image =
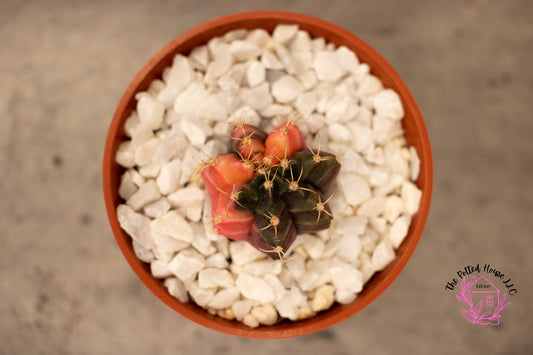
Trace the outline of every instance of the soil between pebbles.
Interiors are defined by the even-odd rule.
[[[120,226],[132,237],[135,253],[139,259],[150,264],[153,276],[165,280],[169,293],[182,302],[192,301],[212,313],[228,319],[235,319],[251,327],[274,324],[284,318],[295,321],[308,318],[331,307],[336,302],[346,304],[352,302],[372,275],[386,267],[395,258],[395,252],[407,234],[412,215],[418,211],[421,193],[413,183],[418,178],[419,162],[415,149],[406,145],[401,124],[404,113],[399,95],[383,86],[379,79],[371,74],[368,65],[360,62],[355,54],[345,47],[337,47],[321,38],[312,38],[295,25],[279,25],[271,34],[263,30],[236,30],[196,48],[187,56],[178,54],[159,80],[154,80],[147,91],[136,94],[137,107],[125,124],[125,131],[129,138],[120,145],[115,160],[125,168],[118,193],[125,201],[116,208]],[[335,153],[342,166],[329,201],[335,220],[330,229],[316,233],[299,235],[282,260],[272,260],[243,241],[232,241],[213,232],[209,224],[210,200],[197,173],[201,162],[215,155],[227,152],[229,132],[235,122],[241,120],[269,131],[282,120],[296,117],[309,147]]]

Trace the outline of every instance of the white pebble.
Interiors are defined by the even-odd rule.
[[[387,197],[384,215],[385,218],[388,222],[393,223],[403,211],[403,203],[402,199],[398,196],[396,195],[392,195]]]
[[[394,248],[397,249],[400,245],[406,236],[412,219],[408,216],[401,216],[393,223],[389,230],[389,234],[388,236],[389,240]]]
[[[230,288],[225,288],[219,291],[213,296],[212,300],[208,303],[208,307],[215,309],[224,309],[232,306],[233,303],[238,300],[240,294],[239,290],[235,287],[228,287]]]
[[[276,311],[274,307],[270,304],[264,305],[258,305],[252,309],[251,313],[257,320],[260,324],[267,325],[272,325],[276,323],[278,316]]]
[[[351,133],[344,125],[338,123],[334,123],[328,126],[328,134],[331,141],[338,142],[342,143],[351,142],[352,138]]]
[[[246,76],[248,84],[251,87],[256,86],[264,81],[265,81],[266,75],[266,71],[264,65],[257,61],[251,61],[246,71]]]
[[[371,191],[369,186],[367,182],[359,175],[355,173],[345,172],[344,173],[341,168],[340,174],[339,172],[337,179],[337,184],[344,195],[346,199],[347,203],[353,206],[357,206],[367,200],[371,197]]]
[[[359,238],[357,234],[347,234],[342,236],[339,240],[336,255],[342,260],[350,263],[354,263],[357,259],[361,250],[361,243]]]
[[[181,177],[179,181],[179,185],[183,185],[191,180],[192,174],[196,172],[202,158],[201,152],[197,149],[191,145],[189,145],[186,150],[182,162],[182,170]]]
[[[382,82],[378,78],[373,75],[366,75],[362,80],[360,84],[357,89],[357,95],[364,97],[368,97],[376,94],[380,92],[383,88]],[[371,100],[372,105],[374,105],[375,101]]]
[[[143,166],[151,163],[160,143],[160,140],[156,138],[152,138],[142,144],[136,148],[135,155],[135,163],[139,166]]]
[[[385,89],[380,92],[373,97],[373,101],[377,114],[387,117],[393,120],[400,120],[404,117],[404,113],[403,106],[401,100],[399,96],[394,90],[390,89]]]
[[[356,72],[357,68],[359,64],[359,60],[353,51],[344,46],[339,46],[335,51],[339,64],[346,70],[352,73]]]
[[[279,274],[282,269],[282,264],[281,260],[274,260],[269,258],[265,258],[265,259],[253,261],[249,263],[244,265],[243,271],[253,276],[261,277],[268,273]]]
[[[318,94],[312,91],[310,92],[306,92],[300,95],[298,95],[294,104],[295,107],[302,116],[307,117],[314,111],[317,105],[318,99]],[[310,120],[306,118],[301,124],[308,124]],[[316,132],[317,129],[313,130]]]
[[[194,222],[198,222],[202,219],[203,205],[201,204],[194,204],[196,205],[191,205],[186,207],[186,217],[189,221]]]
[[[376,247],[372,255],[372,266],[375,271],[380,271],[384,269],[395,257],[395,253],[388,239],[383,239]]]
[[[140,123],[140,120],[136,111],[133,111],[129,117],[126,120],[124,124],[124,133],[130,138],[132,138],[134,133],[138,127]]]
[[[238,300],[234,302],[231,306],[237,320],[242,321],[244,318],[250,311],[254,303],[253,301],[244,299],[246,300]]]
[[[349,264],[334,258],[332,261],[329,269],[333,283],[336,288],[353,292],[359,292],[362,290],[363,282],[363,276],[361,272],[351,265]]]
[[[195,278],[198,272],[203,269],[205,265],[205,261],[204,257],[192,248],[188,248],[179,252],[171,261],[168,266],[172,273],[178,277],[182,281],[186,282],[190,280]]]
[[[169,277],[173,275],[171,270],[168,267],[169,262],[168,260],[160,259],[155,259],[157,260],[153,260],[150,264],[150,269],[153,276],[157,278],[165,278]]]
[[[192,67],[188,58],[178,53],[173,59],[173,63],[171,67],[166,80],[169,86],[173,86],[175,87],[182,88],[186,86],[193,80],[195,75]]]
[[[206,231],[204,227],[201,223],[190,223],[193,230],[194,236],[192,243],[192,246],[203,255],[206,257],[214,254],[217,250],[213,244],[208,238],[206,234]]]
[[[229,52],[229,46],[223,46],[223,48],[215,53],[214,54],[214,59],[212,63],[208,66],[208,71],[212,71],[213,75],[218,78],[222,75],[228,70],[229,70],[233,63],[234,59],[233,55]]]
[[[139,189],[139,190],[132,195],[127,199],[126,204],[136,211],[140,209],[146,205],[157,200],[161,198],[161,194],[159,190],[155,181],[153,180],[149,180],[143,185]]]
[[[234,285],[234,281],[232,276],[227,269],[210,268],[206,268],[199,271],[198,278],[199,286],[202,288],[211,288],[222,287],[226,288]]]
[[[139,168],[139,173],[144,177],[148,179],[149,178],[156,178],[160,172],[161,166],[160,164],[153,162]]]
[[[345,72],[344,68],[340,65],[336,54],[334,53],[322,51],[316,54],[313,64],[316,73],[319,80],[330,81],[335,81],[341,78]]]
[[[289,292],[298,307],[303,307],[307,306],[307,295],[303,293],[299,287],[295,284],[293,284],[290,288]]]
[[[179,239],[174,238],[168,235],[159,233],[152,228],[151,233],[152,237],[157,248],[153,251],[157,254],[161,255],[165,255],[172,254],[176,252],[185,249],[191,244]]]
[[[268,273],[263,276],[263,277],[265,281],[269,283],[269,284],[272,288],[274,292],[274,302],[279,302],[284,297],[286,293],[286,289],[285,288],[277,276],[272,273]]]
[[[122,174],[121,179],[120,185],[118,190],[119,196],[125,200],[135,193],[138,189],[137,185],[134,183],[132,174],[131,174],[130,170],[128,170]]]
[[[208,94],[206,90],[202,84],[195,81],[188,85],[186,89],[184,90],[177,96],[173,106],[175,112],[180,115],[185,115],[189,116],[196,117],[198,112],[198,108],[207,100]]]
[[[262,52],[261,58],[261,62],[265,68],[265,69],[274,70],[280,70],[284,68],[283,64],[275,54],[267,50]]]
[[[194,236],[193,231],[189,223],[177,212],[177,211],[173,210],[168,212],[160,217],[153,220],[150,224],[151,230],[159,234],[179,240],[188,243],[192,242]]]
[[[182,164],[179,159],[175,159],[162,166],[160,173],[156,180],[158,188],[163,195],[167,195],[173,192],[178,188],[181,174],[182,170]]]
[[[348,290],[340,289],[341,290],[336,290],[335,295],[335,301],[336,301],[341,304],[345,305],[350,303],[354,301],[357,295],[357,293]]]
[[[257,259],[264,257],[264,254],[256,249],[247,242],[245,241],[232,241],[229,245],[229,251],[231,256],[232,262],[237,265],[244,265],[249,263]]]
[[[280,24],[282,25],[277,25],[274,30],[272,36],[274,41],[278,44],[284,44],[291,40],[296,34],[298,31],[298,26],[296,25],[290,25]]]
[[[297,76],[299,80],[307,91],[313,88],[317,85],[318,81],[318,79],[316,73],[313,69],[310,69],[302,73],[299,73]]]
[[[170,294],[176,298],[181,302],[186,304],[189,300],[188,294],[186,289],[182,282],[176,278],[172,277],[174,278],[167,278],[164,282],[164,284],[167,288]]]
[[[286,259],[285,264],[285,266],[293,277],[294,279],[298,279],[302,276],[305,271],[305,261],[301,255],[296,253],[294,253]]]
[[[302,94],[305,89],[301,83],[291,75],[285,75],[273,83],[272,88],[272,95],[278,102],[283,103],[287,103],[292,101]]]
[[[401,189],[401,197],[403,201],[404,205],[404,213],[411,215],[417,212],[419,207],[420,202],[422,195],[421,191],[417,186],[410,182],[403,182]]]
[[[320,257],[324,249],[325,243],[320,239],[310,234],[304,234],[298,236],[302,245],[308,254],[311,258],[315,259]]]
[[[294,321],[298,318],[298,312],[299,314],[298,306],[296,302],[288,291],[281,300],[275,303],[275,305],[281,317],[287,318]]]
[[[357,215],[369,217],[375,217],[381,215],[385,211],[386,205],[387,200],[385,196],[375,196],[365,202],[361,205],[357,211]]]
[[[135,241],[150,251],[156,247],[150,233],[150,219],[140,213],[136,213],[133,209],[126,205],[120,204],[117,208],[117,218],[120,225],[130,236]]]
[[[325,260],[319,259],[312,262],[308,261],[307,264],[308,265],[307,270],[298,280],[298,284],[301,290],[306,291],[313,289],[318,286],[317,284],[323,275],[326,274],[329,262],[329,260]]]
[[[163,120],[163,116],[165,111],[165,108],[162,103],[161,103],[154,98],[148,95],[143,95],[139,100],[137,104],[137,111],[141,124],[143,124],[151,129],[156,129],[160,127]]]
[[[240,62],[248,60],[257,58],[261,54],[261,50],[258,46],[251,42],[240,40],[236,40],[230,43],[229,50],[236,62]]]
[[[193,49],[189,55],[190,58],[200,64],[205,68],[207,66],[209,58],[209,55],[207,46],[203,45],[202,46],[198,46]]]
[[[270,105],[273,101],[272,97],[270,93],[270,87],[268,82],[264,82],[256,87],[250,88],[243,88],[240,92],[239,96],[243,103],[251,107],[256,110],[261,110],[265,108]]]
[[[352,149],[347,149],[340,157],[343,170],[347,172],[351,172],[359,174],[364,175],[368,173],[368,167],[363,157]]]
[[[181,122],[181,127],[187,138],[192,145],[198,148],[203,146],[206,140],[206,134],[204,130],[200,127],[192,122],[188,119],[183,119]]]
[[[312,49],[312,44],[310,36],[308,32],[306,31],[298,30],[296,34],[294,36],[289,44],[289,48],[291,52],[310,52]]]
[[[238,277],[235,283],[237,287],[244,297],[253,300],[263,303],[269,303],[274,301],[274,293],[272,288],[263,278],[255,277],[245,273],[241,273]]]
[[[335,288],[331,285],[323,285],[316,289],[313,299],[311,303],[311,307],[313,311],[318,312],[329,309],[335,301]]]
[[[240,121],[244,122],[251,125],[258,126],[261,122],[261,118],[254,109],[249,106],[242,106],[236,110],[230,117],[227,121],[227,123],[232,125]]]
[[[168,195],[168,200],[172,207],[185,207],[197,205],[203,203],[204,197],[204,191],[194,184],[190,184],[190,185],[182,189],[180,189]]]
[[[186,285],[190,296],[198,305],[202,307],[206,307],[213,299],[215,295],[216,289],[204,289],[199,286],[197,281],[187,283]]]
[[[225,33],[223,37],[225,41],[230,42],[238,40],[241,40],[247,37],[248,33],[248,30],[244,29],[235,29],[237,30],[232,30]]]
[[[243,322],[243,324],[251,328],[255,328],[259,326],[260,324],[258,320],[251,314],[247,314],[244,318],[242,322]]]
[[[135,255],[138,259],[142,261],[147,263],[151,262],[155,260],[155,256],[153,252],[149,249],[140,244],[135,240],[132,240],[132,244]]]
[[[120,144],[115,157],[116,162],[123,167],[128,168],[134,167],[136,164],[135,158],[136,148],[131,141],[125,141]]]
[[[266,46],[271,39],[270,35],[266,30],[262,29],[254,29],[250,31],[249,31],[246,37],[246,40],[257,45],[258,47],[263,48]]]
[[[232,96],[228,96],[228,93],[222,91],[217,93],[213,93],[206,98],[198,107],[197,116],[207,120],[214,121],[224,121],[227,119],[230,108],[230,103]],[[209,127],[208,125],[203,127]],[[199,124],[201,122],[196,122]]]
[[[187,146],[187,140],[181,129],[181,124],[174,124],[165,138],[163,138],[153,156],[152,160],[161,164],[164,164],[170,161],[174,158],[183,156],[183,152]]]
[[[352,140],[351,138],[352,146],[356,152],[362,152],[372,147],[373,141],[373,131],[368,127],[364,126],[357,122],[353,121],[346,124],[352,134]]]
[[[237,93],[241,86],[244,78],[245,72],[245,64],[238,64],[229,69],[224,75],[222,75],[218,81],[218,83],[221,89],[232,94]]]
[[[290,114],[292,112],[292,108],[291,107],[287,105],[272,104],[260,111],[260,114],[264,117],[286,116]]]
[[[335,232],[342,235],[360,235],[364,233],[368,222],[368,218],[361,216],[348,216],[340,219],[336,221]]]
[[[223,269],[227,268],[229,265],[227,261],[227,260],[222,253],[218,252],[206,258],[206,267],[213,267]]]
[[[365,155],[365,159],[371,164],[382,166],[385,164],[385,157],[383,149],[381,146],[374,146],[374,148],[369,152]]]

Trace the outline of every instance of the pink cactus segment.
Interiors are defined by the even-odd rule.
[[[265,149],[264,142],[266,138],[266,133],[257,127],[242,123],[236,126],[233,131],[231,137],[231,147],[234,151],[239,153],[243,157],[250,160],[258,165],[262,160]]]
[[[264,144],[260,140],[252,139],[249,143],[244,141],[240,143],[239,151],[242,156],[250,160],[255,164],[259,164],[262,160],[264,156],[265,148]]]
[[[223,193],[219,193],[212,201],[212,214],[213,228],[221,235],[233,240],[247,240],[254,221],[253,213],[248,211],[240,211],[235,208],[235,202],[232,201],[229,196]]]
[[[254,176],[255,166],[251,162],[247,160],[243,160],[237,157],[233,154],[224,154],[217,156],[218,163],[214,167],[227,182],[232,186],[235,184],[242,184],[250,180]]]
[[[214,166],[209,165],[204,167],[201,174],[204,185],[211,199],[213,199],[221,193],[221,191],[228,192],[228,193],[232,190],[232,185],[227,182],[217,170]]]
[[[217,156],[212,164],[208,164],[203,168],[201,176],[208,192],[212,199],[221,191],[225,192],[229,194],[232,190],[234,185],[243,184],[253,177],[255,168],[252,162],[240,159],[233,154],[223,154]]]
[[[292,156],[295,153],[305,148],[305,140],[303,135],[296,125],[294,121],[290,120],[283,123],[276,127],[267,137],[265,144],[265,152],[263,162],[265,165],[270,166],[278,163],[280,159]]]

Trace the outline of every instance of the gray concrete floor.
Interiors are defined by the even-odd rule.
[[[326,1],[200,1],[23,1],[5,0],[0,3],[0,229],[1,243],[0,354],[271,354],[275,353],[380,354],[451,354],[524,354],[533,352],[532,264],[533,213],[533,116],[533,26],[530,20],[532,1]],[[270,341],[235,338],[203,328],[173,312],[142,285],[122,257],[109,227],[102,197],[101,162],[106,132],[116,105],[132,77],[155,52],[179,34],[216,16],[255,9],[280,9],[313,15],[343,26],[377,49],[398,71],[412,91],[425,117],[435,157],[435,186],[431,212],[422,241],[403,273],[381,297],[355,316],[327,330],[298,338]],[[464,265],[490,263],[511,276],[519,292],[504,312],[500,327],[472,326],[462,318],[455,296],[443,287]]]

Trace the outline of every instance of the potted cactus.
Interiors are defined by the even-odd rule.
[[[233,129],[230,139],[230,152],[213,157],[203,162],[201,176],[212,202],[211,223],[214,230],[221,235],[236,240],[247,240],[252,246],[273,258],[281,258],[293,243],[298,234],[314,232],[328,228],[333,218],[328,202],[330,197],[325,197],[341,166],[333,154],[306,147],[302,132],[298,129],[296,121],[291,119],[280,124],[268,134],[260,128],[239,121]]]

